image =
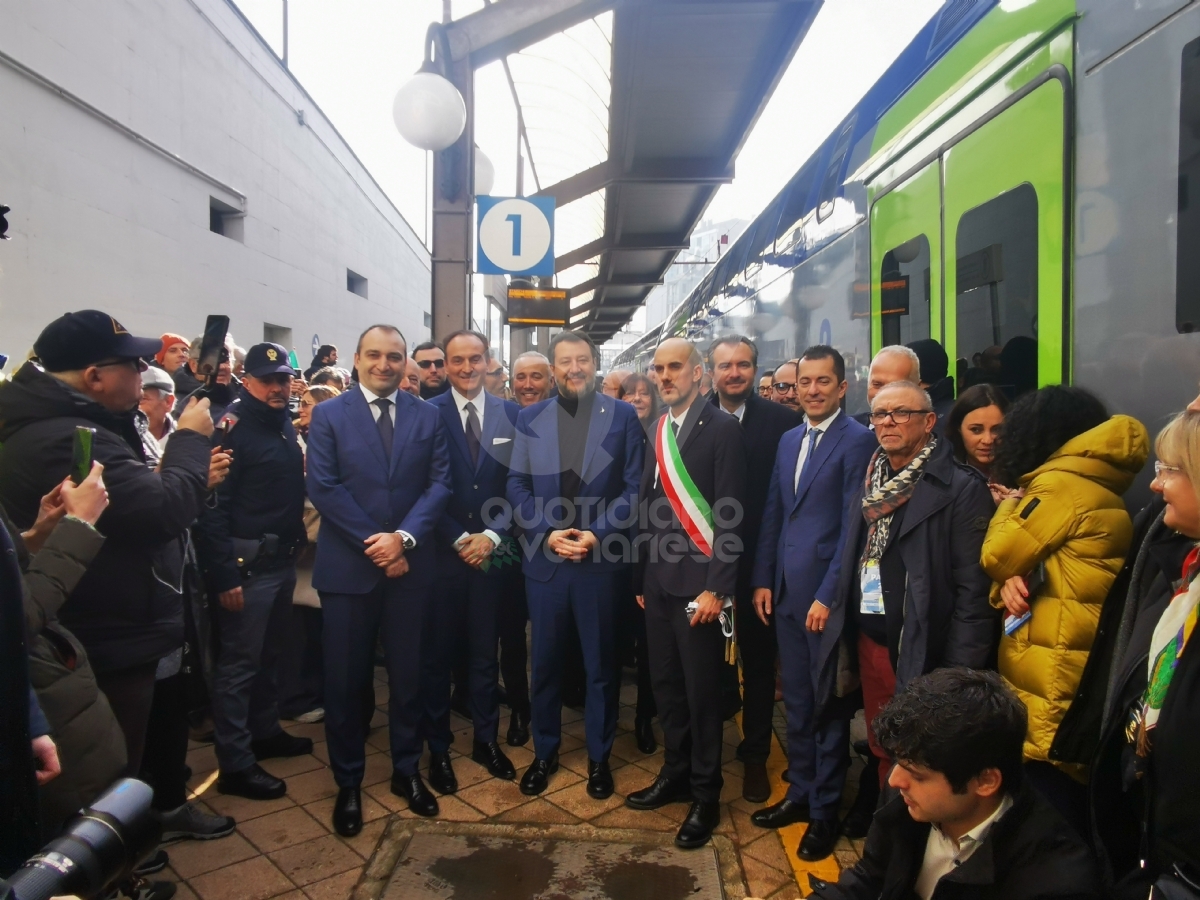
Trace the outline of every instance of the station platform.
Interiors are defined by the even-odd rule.
[[[679,803],[655,812],[630,811],[623,805],[624,794],[647,785],[660,768],[662,751],[647,757],[637,749],[633,733],[635,687],[628,672],[622,689],[618,733],[611,759],[616,791],[607,801],[595,801],[585,794],[586,761],[582,713],[564,708],[561,767],[544,795],[533,799],[520,794],[516,782],[496,781],[470,759],[471,723],[454,714],[455,745],[451,752],[460,787],[456,795],[439,797],[440,817],[429,821],[407,812],[405,801],[389,793],[390,759],[387,752],[386,675],[377,669],[376,702],[364,782],[364,830],[349,840],[332,833],[331,816],[335,787],[328,767],[323,725],[285,724],[289,732],[314,739],[312,755],[263,762],[264,769],[288,781],[287,797],[261,803],[217,793],[214,747],[194,743],[187,759],[194,773],[189,786],[196,800],[211,811],[235,817],[237,833],[222,840],[169,844],[170,867],[157,877],[178,881],[178,900],[425,900],[544,900],[570,897],[591,900],[745,900],[788,900],[809,894],[808,872],[829,880],[860,856],[862,841],[841,840],[833,858],[806,865],[794,855],[805,825],[770,832],[753,826],[748,817],[757,807],[742,799],[741,765],[734,756],[740,736],[736,720],[726,723],[725,774],[721,824],[710,846],[686,853],[673,847],[673,836],[687,809]],[[784,753],[776,738],[768,765],[776,799],[783,796]],[[533,758],[531,745],[505,749],[520,774]]]

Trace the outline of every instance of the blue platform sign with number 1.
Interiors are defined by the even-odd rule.
[[[553,197],[512,198],[480,196],[477,200],[477,241],[476,272],[480,274],[551,276],[555,270],[554,243],[554,224],[555,202]]]

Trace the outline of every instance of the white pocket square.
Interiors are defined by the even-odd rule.
[[[511,442],[512,438],[502,438],[498,437],[493,439],[493,445],[500,444]]]

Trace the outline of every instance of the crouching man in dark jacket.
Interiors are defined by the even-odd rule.
[[[840,881],[817,891],[822,900],[899,900],[916,896],[922,900],[1088,900],[1099,897],[1095,868],[1087,847],[1052,807],[1022,777],[1022,750],[1028,714],[1020,701],[995,673],[953,667],[915,678],[873,721],[876,738],[896,762],[887,780],[900,794],[875,813],[861,861],[841,874]]]

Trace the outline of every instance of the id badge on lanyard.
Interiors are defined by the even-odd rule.
[[[871,559],[862,565],[860,572],[860,583],[861,591],[860,614],[868,614],[881,615],[885,612],[883,599],[879,561]]]

